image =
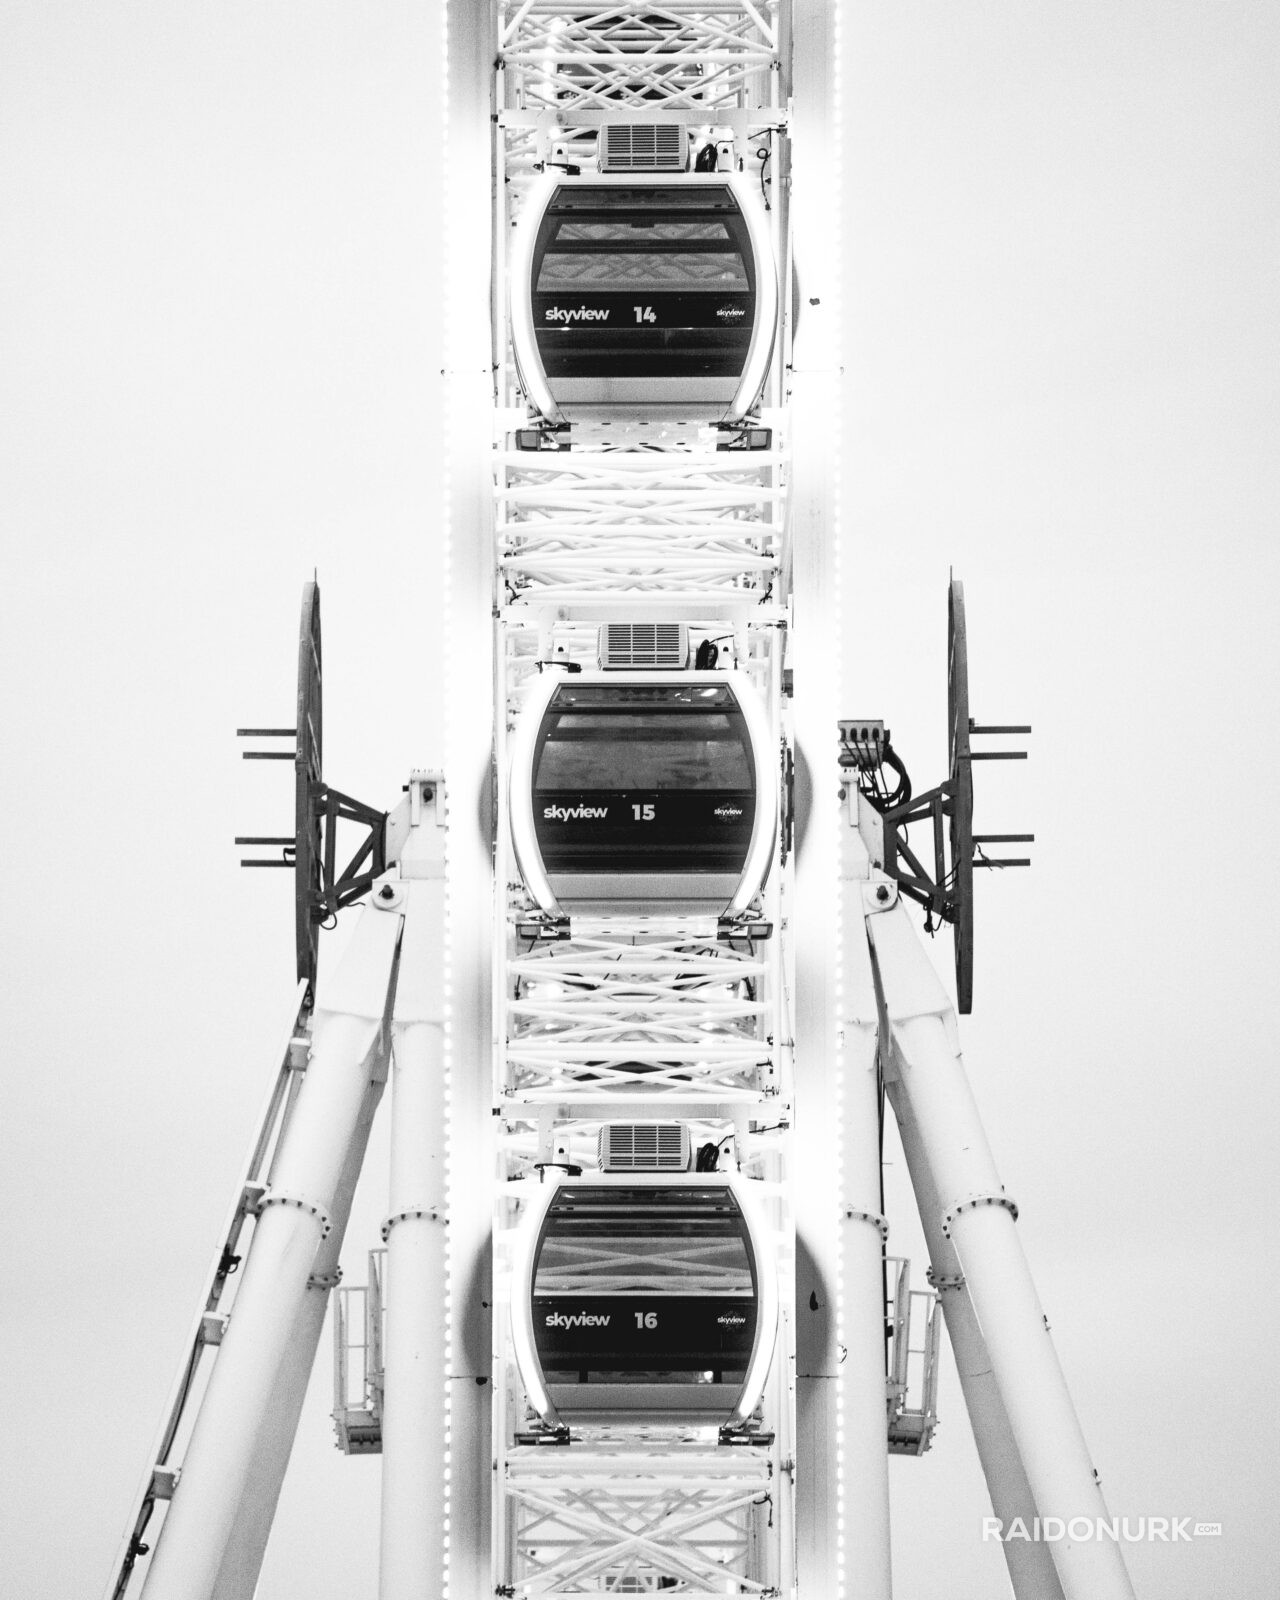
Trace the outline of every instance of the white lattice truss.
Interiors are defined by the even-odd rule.
[[[505,0],[499,6],[499,64],[506,71],[507,104],[528,111],[549,110],[563,116],[585,111],[684,109],[704,112],[744,107],[775,71],[778,60],[777,0],[744,0],[712,6],[693,0],[669,0],[664,4],[605,4],[592,7],[566,0]]]
[[[719,451],[704,449],[658,451],[506,452],[499,456],[496,495],[499,571],[508,601],[571,604],[623,597],[654,596],[678,605],[705,606],[720,601],[765,601],[774,590],[783,561],[786,489],[784,452]]]
[[[755,954],[741,953],[713,940],[694,940],[678,934],[644,938],[621,932],[576,933],[573,939],[509,959],[499,1093],[524,1104],[643,1097],[678,1115],[682,1104],[760,1105],[780,1091],[778,982],[772,970],[776,954],[768,943]]]
[[[497,419],[494,460],[499,772],[506,772],[507,731],[544,662],[595,666],[596,623],[613,615],[681,621],[727,648],[777,716],[789,560],[785,541],[789,466],[783,413],[768,415],[775,443],[768,452],[717,451],[718,434],[704,424],[574,423],[572,451],[513,451],[509,431],[522,407],[506,330],[506,248],[529,179],[549,161],[593,162],[597,129],[609,118],[727,130],[766,186],[756,135],[786,123],[778,0],[583,5],[562,0],[496,0],[498,358],[510,413]],[[735,1138],[740,1171],[776,1176],[789,1112],[789,1039],[779,938],[745,948],[721,942],[708,918],[573,918],[571,939],[531,945],[516,934],[530,907],[503,835],[498,856],[499,917],[508,939],[495,954],[495,1099],[501,1109],[504,1188],[495,1233],[495,1288],[505,1302],[506,1232],[534,1161],[593,1163],[596,1131],[611,1118],[680,1118],[696,1144]],[[567,1450],[520,1445],[516,1431],[532,1419],[509,1346],[497,1366],[498,1561],[503,1593],[531,1597],[658,1592],[694,1596],[776,1593],[791,1515],[782,1463],[792,1448],[781,1356],[762,1405],[763,1427],[779,1431],[767,1448],[719,1448],[706,1437],[636,1421],[580,1428]],[[715,1261],[636,1260],[632,1241],[628,1273],[715,1274]],[[767,891],[765,914],[777,920],[776,886]]]
[[[506,1491],[513,1518],[514,1585],[510,1592],[518,1596],[545,1597],[591,1593],[662,1593],[688,1596],[761,1595],[777,1591],[759,1570],[763,1531],[771,1521],[773,1506],[772,1466],[768,1458],[744,1450],[712,1452],[688,1449],[667,1455],[609,1453],[585,1460],[574,1447],[574,1452],[516,1451],[506,1461]]]

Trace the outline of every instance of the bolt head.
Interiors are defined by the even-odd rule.
[[[888,888],[884,885],[879,885],[876,891],[876,898],[878,902],[884,903],[888,900],[890,896]]]

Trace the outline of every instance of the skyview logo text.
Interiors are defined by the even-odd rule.
[[[544,320],[569,324],[577,322],[597,321],[602,322],[608,320],[610,313],[608,309],[594,309],[583,306],[576,308],[566,308],[556,306],[547,308],[544,312]]]

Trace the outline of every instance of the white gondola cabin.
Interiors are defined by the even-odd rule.
[[[760,193],[739,173],[626,176],[547,176],[538,181],[524,206],[512,262],[511,326],[516,367],[529,402],[542,417],[555,422],[600,413],[678,406],[693,414],[737,422],[756,404],[767,374],[778,318],[777,275]]]
[[[746,1425],[760,1401],[771,1363],[778,1320],[776,1269],[765,1245],[765,1228],[748,1183],[733,1174],[596,1174],[569,1176],[548,1171],[518,1230],[511,1289],[512,1342],[531,1407],[546,1427],[641,1417],[738,1429]]]
[[[618,671],[564,676],[549,673],[521,714],[513,744],[509,799],[513,844],[525,885],[542,910],[553,916],[635,909],[740,916],[749,909],[769,870],[777,834],[779,767],[763,708],[748,678],[737,672],[695,671],[668,673]]]

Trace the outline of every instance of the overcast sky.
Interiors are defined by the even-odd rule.
[[[1130,1568],[1146,1600],[1271,1600],[1275,1592],[1275,1249],[1277,878],[1277,521],[1280,15],[1263,1],[859,4],[847,7],[846,697],[848,714],[884,716],[919,788],[944,775],[946,573],[966,582],[975,715],[1035,724],[1030,763],[979,771],[979,827],[1037,833],[1032,872],[979,881],[975,1013],[962,1027],[970,1073],[1112,1512],[1223,1521],[1221,1539],[1132,1548]],[[324,593],[326,776],[379,805],[441,753],[438,474],[442,415],[436,5],[8,3],[0,6],[0,501],[9,868],[0,925],[7,1022],[3,1120],[4,1360],[10,1396],[0,1488],[5,1593],[28,1600],[98,1595],[122,1533],[292,1000],[291,904],[286,874],[239,874],[232,835],[288,829],[288,770],[238,762],[237,724],[290,724],[300,585],[317,569]],[[345,1600],[374,1593],[378,1464],[333,1450],[326,1339],[261,1585],[263,1600]],[[955,1376],[947,1364],[934,1451],[892,1465],[898,1600],[986,1600],[1004,1592],[1000,1554],[980,1539],[985,1496]],[[385,1200],[376,1169],[351,1229],[347,1279],[360,1281]],[[913,1248],[899,1165],[894,1246]]]

